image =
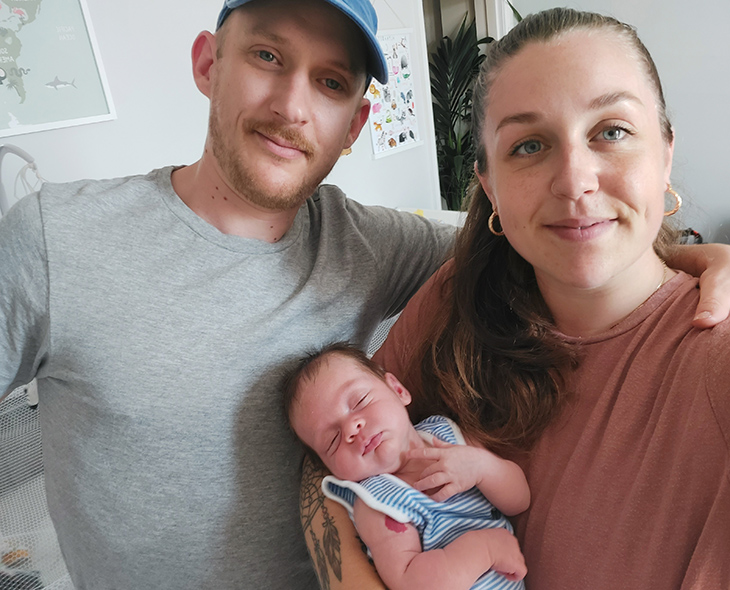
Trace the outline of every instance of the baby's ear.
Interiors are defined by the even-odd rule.
[[[386,373],[384,378],[387,385],[396,393],[403,403],[404,407],[410,404],[412,399],[410,393],[396,377],[391,373]]]

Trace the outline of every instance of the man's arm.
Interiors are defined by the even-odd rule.
[[[670,266],[684,271],[700,278],[700,298],[693,324],[699,328],[711,327],[727,318],[730,311],[730,246],[719,244],[679,245],[667,261]]]
[[[38,194],[25,197],[0,219],[0,399],[18,387],[29,383],[36,375],[37,371],[45,356],[48,343],[48,296],[47,263]]]
[[[328,472],[314,465],[307,456],[304,461],[300,498],[300,517],[308,549],[322,590],[386,590],[366,552],[365,546],[360,539],[345,509],[340,505],[324,496],[321,486],[322,480]]]

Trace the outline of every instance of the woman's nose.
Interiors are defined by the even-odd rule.
[[[592,151],[588,146],[580,145],[571,145],[564,148],[556,154],[555,168],[551,188],[552,192],[557,196],[573,199],[577,199],[584,195],[592,194],[598,190],[598,164]]]

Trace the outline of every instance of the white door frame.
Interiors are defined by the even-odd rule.
[[[498,39],[505,35],[517,22],[510,7],[505,0],[474,0],[475,15],[477,26],[477,33],[479,37],[488,36]]]

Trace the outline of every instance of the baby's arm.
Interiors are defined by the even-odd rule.
[[[423,552],[417,529],[411,524],[402,524],[368,506],[358,498],[354,503],[353,514],[356,527],[362,540],[369,548],[379,575],[390,590],[408,589],[432,590],[468,590],[482,574],[491,569],[514,581],[522,579],[526,573],[526,566],[516,538],[508,531],[502,528],[467,531],[444,548]]]
[[[417,449],[409,452],[408,458],[427,459],[434,462],[422,472],[420,479],[413,486],[420,491],[437,490],[429,495],[436,501],[443,501],[456,494],[476,486],[492,504],[504,514],[509,516],[521,513],[529,507],[530,499],[530,490],[523,472],[519,466],[478,445],[452,445],[434,437],[434,447]]]

